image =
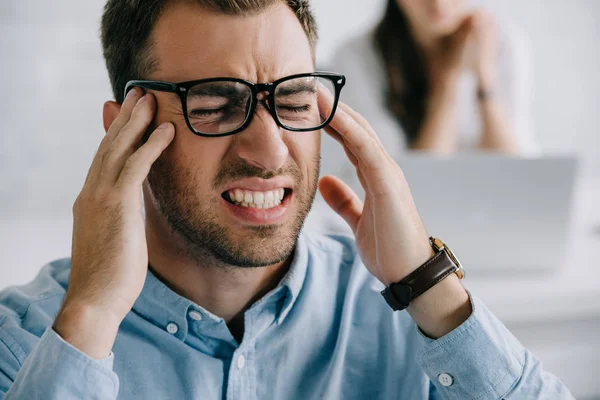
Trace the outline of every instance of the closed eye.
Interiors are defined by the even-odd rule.
[[[278,105],[277,108],[278,111],[286,111],[298,113],[301,112],[306,112],[310,110],[310,105],[298,106],[292,106]]]
[[[189,114],[192,117],[202,117],[213,116],[223,114],[226,112],[226,107],[221,107],[223,108],[211,109],[195,109],[190,111]]]

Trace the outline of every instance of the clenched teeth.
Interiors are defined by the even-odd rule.
[[[238,189],[230,190],[227,194],[232,203],[245,207],[250,207],[262,209],[268,209],[280,205],[283,199],[285,191],[282,187],[271,191],[261,192]]]

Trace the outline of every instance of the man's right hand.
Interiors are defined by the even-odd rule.
[[[54,330],[65,340],[93,358],[107,357],[110,353],[120,324],[130,310],[142,290],[147,272],[148,256],[142,207],[141,186],[147,176],[152,165],[174,138],[174,126],[170,123],[163,124],[152,133],[146,143],[138,147],[154,117],[156,106],[155,97],[137,88],[130,92],[100,145],[89,171],[84,186],[73,207],[74,224],[72,250],[72,262],[69,285],[63,304],[53,326]]]

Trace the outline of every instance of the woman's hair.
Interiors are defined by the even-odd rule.
[[[386,104],[390,110],[401,124],[406,135],[408,144],[412,146],[417,137],[425,116],[428,87],[427,71],[425,62],[410,31],[409,22],[395,0],[389,0],[385,14],[375,32],[375,44],[383,59],[387,76]]]

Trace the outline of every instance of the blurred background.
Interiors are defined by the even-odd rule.
[[[600,0],[489,0],[472,2],[473,7],[483,6],[502,21],[525,33],[533,60],[532,86],[534,99],[532,113],[541,155],[575,155],[579,165],[571,209],[565,262],[549,273],[520,276],[518,272],[487,274],[475,274],[465,281],[466,286],[483,299],[520,340],[572,389],[578,399],[600,399],[600,261],[595,250],[599,247],[600,222],[598,186],[600,179]],[[58,0],[51,2],[36,0],[1,0],[0,5],[0,73],[2,77],[0,116],[3,126],[0,136],[0,288],[30,281],[42,265],[53,259],[70,256],[71,206],[81,188],[94,153],[103,135],[101,115],[103,102],[112,98],[101,52],[98,27],[104,0]],[[317,54],[319,65],[329,65],[337,48],[349,39],[372,29],[383,13],[385,0],[312,0],[321,30]],[[517,257],[520,249],[504,249]],[[535,245],[523,240],[522,247]]]

